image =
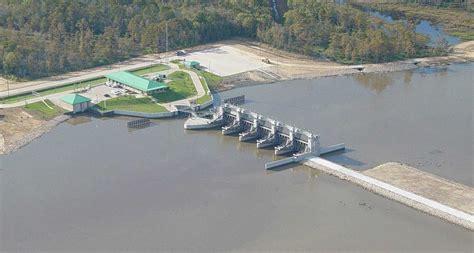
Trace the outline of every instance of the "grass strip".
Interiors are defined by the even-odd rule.
[[[24,107],[25,110],[34,116],[35,116],[43,120],[50,120],[66,112],[65,110],[59,107],[54,104],[49,100],[46,99],[46,100],[28,104]],[[47,103],[51,108],[44,104]]]

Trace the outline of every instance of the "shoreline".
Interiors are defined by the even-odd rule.
[[[223,83],[219,84],[215,92],[220,92],[227,91],[244,87],[267,84],[285,81],[305,80],[309,80],[321,78],[332,77],[346,76],[362,74],[383,73],[387,73],[421,69],[426,68],[433,68],[459,64],[469,64],[474,62],[474,59],[461,59],[457,60],[449,59],[449,61],[443,58],[444,62],[438,59],[428,59],[415,65],[415,64],[408,62],[400,62],[388,63],[365,65],[363,71],[348,68],[342,69],[327,70],[327,71],[317,73],[315,72],[309,72],[305,74],[296,75],[292,77],[282,77],[278,79],[267,76],[259,71],[250,71],[227,77],[224,77]]]
[[[71,116],[69,115],[64,114],[57,117],[46,122],[25,135],[25,136],[18,141],[10,144],[6,144],[4,140],[3,135],[0,136],[3,141],[3,146],[4,147],[0,146],[0,155],[8,155],[13,153],[26,146],[50,131],[63,122],[71,118]]]
[[[295,54],[268,47],[267,45],[246,41],[237,41],[235,40],[200,46],[192,49],[197,50],[203,50],[221,45],[233,45],[239,52],[247,54],[258,60],[267,58],[272,62],[265,67],[263,67],[228,76],[224,76],[221,83],[211,89],[213,93],[217,93],[248,86],[267,84],[284,81],[299,80],[307,80],[327,77],[346,76],[358,74],[381,73],[395,72],[451,65],[454,64],[462,64],[474,62],[474,41],[464,42],[457,45],[452,48],[452,53],[447,56],[423,58],[392,62],[374,64],[356,65],[343,65],[329,61],[320,61],[303,57],[299,57]],[[26,133],[24,137],[12,144],[7,144],[9,142],[4,140],[3,153],[0,137],[0,154],[10,154],[29,143],[67,119],[60,116],[44,123],[30,132]]]
[[[359,74],[382,73],[386,73],[410,70],[414,70],[424,68],[432,68],[455,64],[468,64],[474,62],[474,58],[468,61],[451,61],[447,63],[440,64],[440,62],[436,61],[437,64],[427,60],[416,65],[405,61],[401,62],[366,65],[366,69],[362,71],[346,68],[347,69],[332,70],[316,73],[308,73],[305,75],[277,79],[265,78],[259,73],[254,73],[260,71],[249,71],[232,76],[224,79],[222,83],[218,85],[217,90],[213,91],[218,93],[235,89],[252,86],[276,83],[277,82],[299,80],[309,80],[321,78],[331,77],[346,76]],[[61,123],[72,117],[69,115],[63,114],[51,120],[47,121],[27,134],[17,142],[7,145],[2,135],[0,133],[0,155],[7,155],[12,153],[27,145],[51,130]]]
[[[458,44],[452,47],[450,55],[437,57],[415,58],[398,61],[381,63],[354,65],[344,65],[331,61],[326,61],[319,59],[311,59],[307,57],[299,57],[296,54],[276,49],[260,43],[250,42],[243,45],[238,45],[239,49],[252,54],[272,60],[272,66],[253,70],[229,76],[225,76],[223,82],[213,91],[218,92],[230,90],[236,88],[282,81],[301,80],[306,80],[324,77],[345,76],[355,74],[384,73],[411,70],[434,67],[446,66],[456,64],[468,64],[474,62],[474,41],[466,41]]]

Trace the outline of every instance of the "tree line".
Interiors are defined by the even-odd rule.
[[[347,5],[338,5],[301,0],[288,1],[289,9],[284,16],[283,21],[275,22],[272,17],[270,1],[266,0],[91,0],[26,0],[22,1],[0,0],[0,72],[4,75],[9,75],[24,78],[35,78],[112,63],[147,53],[156,53],[236,37],[245,37],[265,42],[276,47],[313,56],[324,56],[346,63],[387,61],[426,54],[441,53],[428,50],[426,39],[414,32],[414,27],[397,24],[387,24]]]
[[[285,15],[285,22],[281,25],[275,24],[269,29],[260,33],[259,39],[276,47],[301,53],[306,55],[323,56],[344,63],[376,63],[432,55],[441,55],[446,54],[447,44],[443,41],[434,47],[428,47],[429,39],[425,36],[415,32],[415,24],[401,22],[387,23],[377,17],[373,17],[360,10],[347,5],[336,5],[304,0],[294,0],[290,2],[290,8]]]

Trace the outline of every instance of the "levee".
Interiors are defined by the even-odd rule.
[[[344,167],[324,159],[317,157],[312,157],[302,161],[303,164],[313,168],[321,170],[327,173],[356,184],[373,192],[406,205],[443,219],[450,222],[460,225],[470,230],[474,230],[474,216],[468,213],[425,197],[384,182],[374,178]]]

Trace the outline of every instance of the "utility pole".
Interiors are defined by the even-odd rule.
[[[9,81],[7,78],[7,97],[9,97]]]

